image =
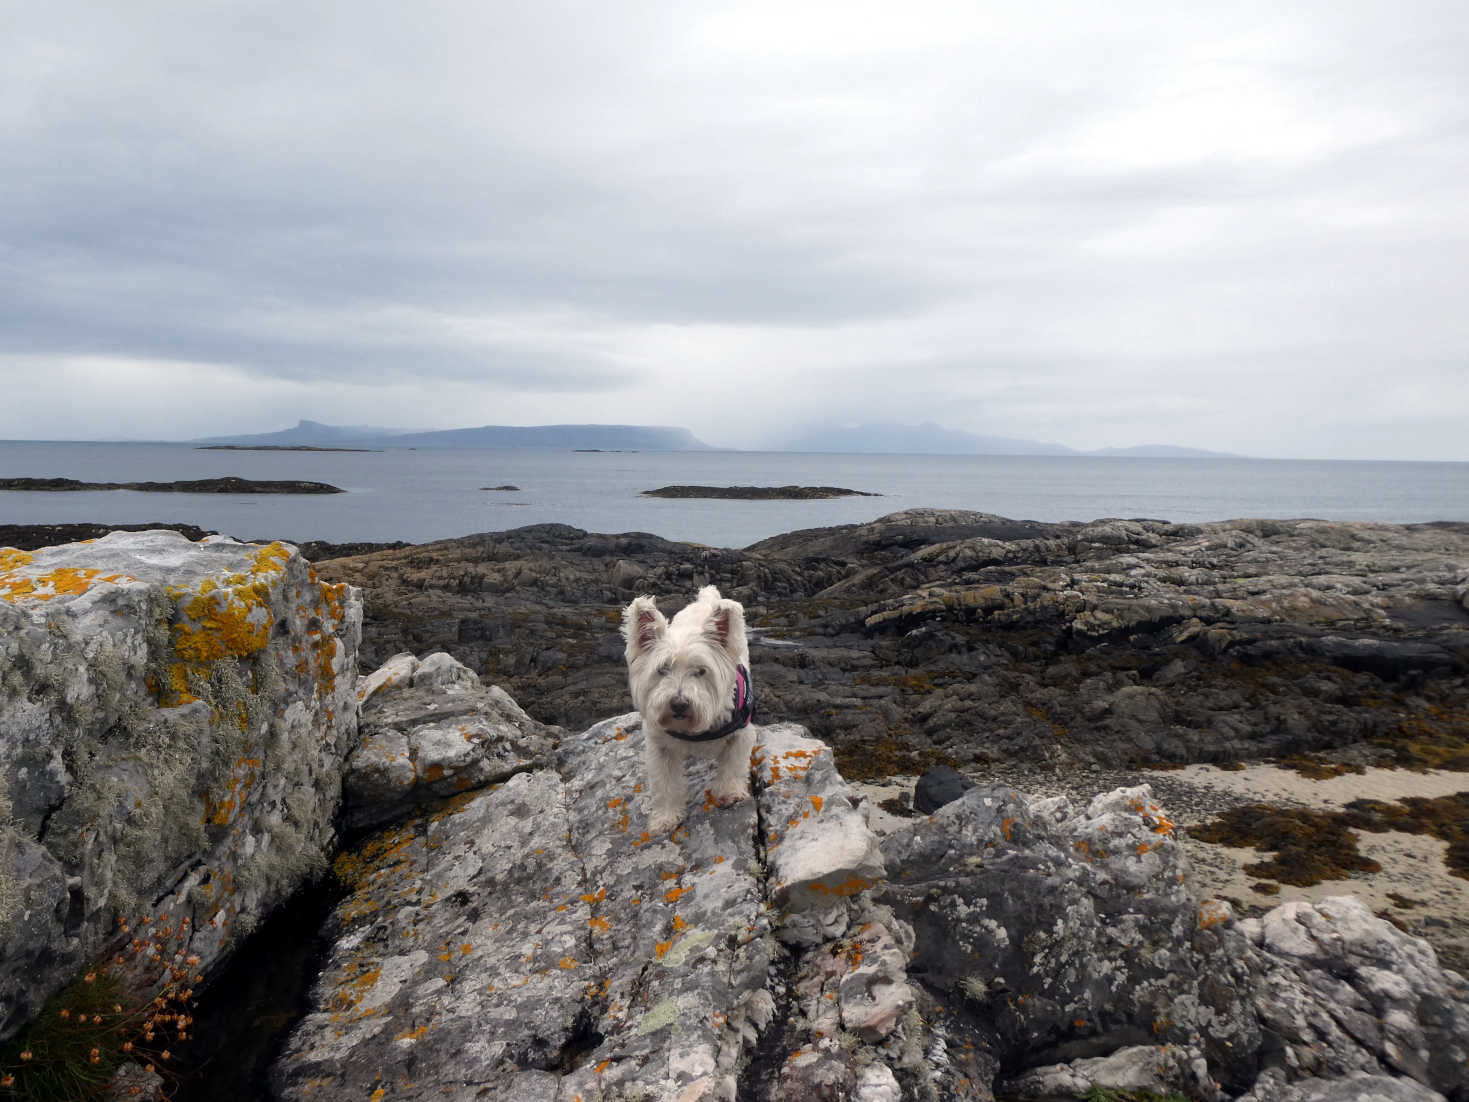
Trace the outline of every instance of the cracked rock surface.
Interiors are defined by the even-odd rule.
[[[373,836],[337,862],[352,891],[330,919],[334,945],[313,991],[312,1010],[296,1030],[274,1073],[277,1091],[287,1099],[434,1098],[574,1099],[623,1098],[736,1099],[743,1083],[763,1083],[761,1097],[799,1097],[806,1063],[782,1080],[786,1055],[803,1056],[876,1099],[891,1096],[909,1053],[897,1038],[909,1021],[900,949],[862,895],[882,869],[875,840],[854,811],[826,748],[788,725],[762,728],[756,755],[767,763],[755,799],[717,809],[698,774],[687,819],[669,838],[649,834],[639,718],[634,712],[562,740],[557,768],[525,772]],[[813,959],[822,962],[807,1002],[834,1034],[826,1037],[782,979]],[[777,894],[767,871],[766,832],[779,823],[783,874]],[[778,1056],[760,1053],[760,1033],[779,1048]],[[780,1031],[769,1028],[778,1006],[783,1010]]]

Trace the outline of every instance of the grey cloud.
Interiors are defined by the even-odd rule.
[[[1469,399],[1430,364],[1461,362],[1469,343],[1458,300],[1468,229],[1458,193],[1469,167],[1464,25],[1454,5],[1425,1],[1193,9],[1146,3],[1128,20],[1082,4],[975,15],[967,5],[864,9],[766,6],[423,3],[410,9],[351,5],[26,4],[0,46],[0,352],[37,358],[85,355],[221,364],[257,379],[383,386],[409,379],[482,382],[486,392],[555,395],[546,417],[580,396],[604,396],[608,419],[634,420],[680,363],[668,331],[699,334],[709,363],[737,364],[759,394],[789,394],[791,411],[883,420],[896,407],[975,431],[1067,439],[1148,400],[1233,390],[1238,403],[1307,402],[1300,392],[1385,368],[1444,391],[1442,404],[1469,414]],[[1228,110],[1235,80],[1263,144]],[[705,411],[668,400],[665,414],[697,428]],[[1153,146],[1150,111],[1177,108]],[[890,43],[861,21],[889,19]],[[1342,419],[1371,411],[1369,392]],[[1221,433],[1240,416],[1221,405]]]

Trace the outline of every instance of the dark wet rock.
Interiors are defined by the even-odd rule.
[[[276,494],[330,494],[346,492],[340,488],[322,482],[295,480],[255,480],[226,476],[199,480],[124,482],[90,482],[67,478],[16,478],[0,479],[0,491],[91,491],[130,490],[140,492]]]
[[[660,595],[672,608],[710,583],[746,605],[763,712],[802,723],[832,745],[851,779],[1005,760],[1118,767],[1149,761],[1225,761],[1365,745],[1380,758],[1432,764],[1433,748],[1469,736],[1469,537],[1456,526],[1402,526],[1304,521],[1233,521],[1202,525],[1131,519],[1047,525],[959,510],[908,510],[865,524],[790,533],[738,550],[679,544],[643,534],[599,535],[547,524],[331,562],[326,573],[365,588],[370,666],[399,651],[443,649],[505,688],[537,717],[574,729],[627,706],[617,612],[639,592]]]
[[[911,807],[918,812],[927,815],[963,796],[967,791],[975,786],[975,781],[947,765],[939,765],[925,772],[915,784]]]
[[[75,523],[77,524],[0,525],[0,548],[8,547],[28,551],[64,544],[98,539],[115,531],[177,531],[193,542],[216,533],[191,525],[165,523],[111,524]]]

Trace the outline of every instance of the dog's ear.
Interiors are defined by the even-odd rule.
[[[638,597],[624,609],[623,616],[622,633],[626,641],[626,658],[629,663],[646,652],[665,636],[668,621],[656,607],[655,598],[645,595]]]
[[[744,661],[748,650],[743,607],[738,601],[723,599],[710,615],[705,628],[706,635],[736,662]]]

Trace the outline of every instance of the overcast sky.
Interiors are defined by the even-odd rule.
[[[917,421],[1086,448],[1168,442],[1268,456],[1469,460],[1469,24],[1461,2],[1181,3],[672,2],[386,3],[11,0],[0,6],[0,438],[173,438],[285,428],[299,419],[426,428],[591,421],[683,425],[716,446],[759,446],[799,422]]]

